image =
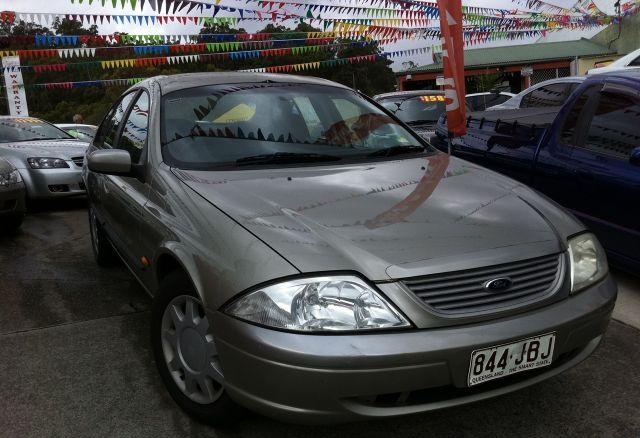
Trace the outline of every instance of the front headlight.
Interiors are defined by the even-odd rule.
[[[247,321],[275,328],[307,332],[369,330],[409,327],[410,323],[388,302],[361,279],[351,276],[303,278],[287,281],[261,288],[237,299],[225,309],[225,313]]]
[[[57,158],[43,157],[34,157],[26,159],[31,168],[38,169],[66,168],[70,168],[69,167],[65,160]]]
[[[13,187],[23,181],[17,169],[7,173],[0,173],[0,189]]]
[[[608,273],[608,268],[606,256],[604,251],[597,239],[592,233],[586,233],[574,237],[569,240],[569,250],[571,265],[571,292],[573,293],[583,289],[603,278]]]

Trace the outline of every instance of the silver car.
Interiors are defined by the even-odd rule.
[[[29,117],[22,117],[0,116],[0,157],[4,158],[17,168],[24,182],[28,199],[57,198],[85,194],[85,187],[81,177],[81,173],[84,157],[88,143],[80,141],[58,128],[40,119]]]
[[[23,220],[25,212],[25,188],[20,174],[14,166],[10,163],[2,158],[0,158],[0,225],[1,231],[7,230],[13,230],[19,227]]]
[[[215,424],[237,419],[237,404],[286,421],[321,423],[411,414],[477,401],[532,385],[577,365],[596,349],[607,326],[617,293],[602,248],[593,234],[561,208],[521,184],[480,167],[438,152],[372,101],[337,83],[307,77],[242,73],[209,73],[150,78],[129,89],[110,109],[88,152],[84,175],[88,190],[91,239],[96,261],[103,266],[119,256],[153,298],[151,333],[153,350],[161,379],[178,405],[199,420]]]
[[[55,126],[63,130],[72,136],[82,141],[90,142],[94,137],[97,130],[97,126],[88,124],[77,124],[73,123],[69,124],[64,123],[62,124],[55,124]]]

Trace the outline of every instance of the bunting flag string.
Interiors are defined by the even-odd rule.
[[[206,52],[223,52],[245,50],[260,50],[291,47],[295,49],[299,46],[321,46],[326,45],[334,47],[348,45],[359,48],[377,44],[382,45],[395,41],[390,39],[374,40],[364,40],[344,42],[337,42],[332,36],[322,38],[307,38],[239,41],[212,43],[173,44],[122,46],[107,46],[87,48],[57,49],[35,49],[0,51],[0,56],[19,56],[23,59],[49,58],[58,57],[62,59],[68,59],[86,57],[103,57],[115,53],[119,55],[128,53],[138,55],[146,55],[150,54],[161,55]],[[303,47],[299,52],[305,52]]]
[[[36,73],[49,72],[60,72],[75,69],[97,68],[108,69],[128,67],[144,67],[197,62],[213,62],[227,59],[236,61],[241,60],[309,53],[318,53],[336,49],[342,46],[353,46],[364,42],[344,43],[313,46],[302,46],[272,49],[254,50],[248,50],[199,54],[139,58],[93,61],[72,63],[25,65],[10,68],[13,70],[32,71]],[[502,39],[516,40],[545,35],[547,31],[532,30],[503,31],[463,32],[465,45],[479,44]],[[413,49],[401,50],[390,52],[380,52],[377,56],[381,58],[390,58],[404,56],[410,56],[428,53],[431,49],[427,47]],[[439,30],[435,33],[434,38],[439,36]]]
[[[438,18],[437,10],[428,18],[325,18],[287,13],[271,12],[268,18],[258,11],[250,10],[245,11],[254,12],[259,16],[249,17],[169,16],[137,15],[119,15],[109,14],[103,15],[81,14],[46,14],[15,12],[17,19],[40,24],[47,23],[57,18],[64,18],[79,21],[83,24],[97,24],[105,21],[118,24],[161,25],[171,23],[204,25],[223,24],[235,26],[242,20],[258,20],[295,19],[293,18],[316,20],[322,24],[325,30],[332,26],[335,28],[336,24],[344,23],[371,26],[379,26],[401,28],[427,27],[433,24]],[[613,18],[587,15],[561,15],[547,16],[538,13],[528,14],[528,16],[505,15],[499,16],[484,16],[479,14],[467,13],[464,17],[465,23],[472,23],[476,25],[510,26],[514,28],[527,27],[545,27],[570,24],[575,28],[609,24]],[[79,41],[69,36],[62,36],[61,42],[76,45]]]
[[[12,71],[18,70],[25,71],[32,71],[37,74],[45,72],[59,72],[71,70],[94,68],[111,69],[129,67],[142,67],[190,63],[197,62],[213,62],[227,59],[235,61],[268,57],[276,57],[288,55],[298,55],[334,51],[346,47],[363,47],[368,42],[358,41],[360,42],[341,43],[328,45],[304,46],[258,50],[245,50],[241,51],[169,56],[123,59],[68,63],[46,64],[26,65],[11,67]],[[414,55],[428,53],[431,49],[426,47],[380,54],[383,56],[395,57],[404,54]]]
[[[29,89],[64,89],[81,88],[97,86],[131,86],[148,78],[128,78],[124,79],[110,79],[86,81],[64,82],[39,83],[33,84],[23,84],[22,87]]]

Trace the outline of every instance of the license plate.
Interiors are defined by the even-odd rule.
[[[473,351],[470,361],[468,379],[468,385],[471,386],[520,372],[551,365],[555,340],[555,333],[551,333],[516,341],[516,342]]]

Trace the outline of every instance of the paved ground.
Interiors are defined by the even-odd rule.
[[[103,437],[233,437],[339,437],[356,436],[379,437],[547,437],[639,437],[640,430],[640,279],[616,273],[624,289],[615,316],[627,323],[612,322],[602,346],[584,363],[564,374],[528,389],[492,400],[439,412],[398,419],[329,427],[303,427],[284,424],[251,414],[235,429],[219,431],[193,422],[176,407],[160,384],[148,343],[150,300],[123,268],[101,269],[94,264],[91,254],[84,201],[67,202],[62,209],[43,209],[27,218],[21,231],[15,236],[0,236],[0,291],[3,295],[0,310],[0,437]]]

